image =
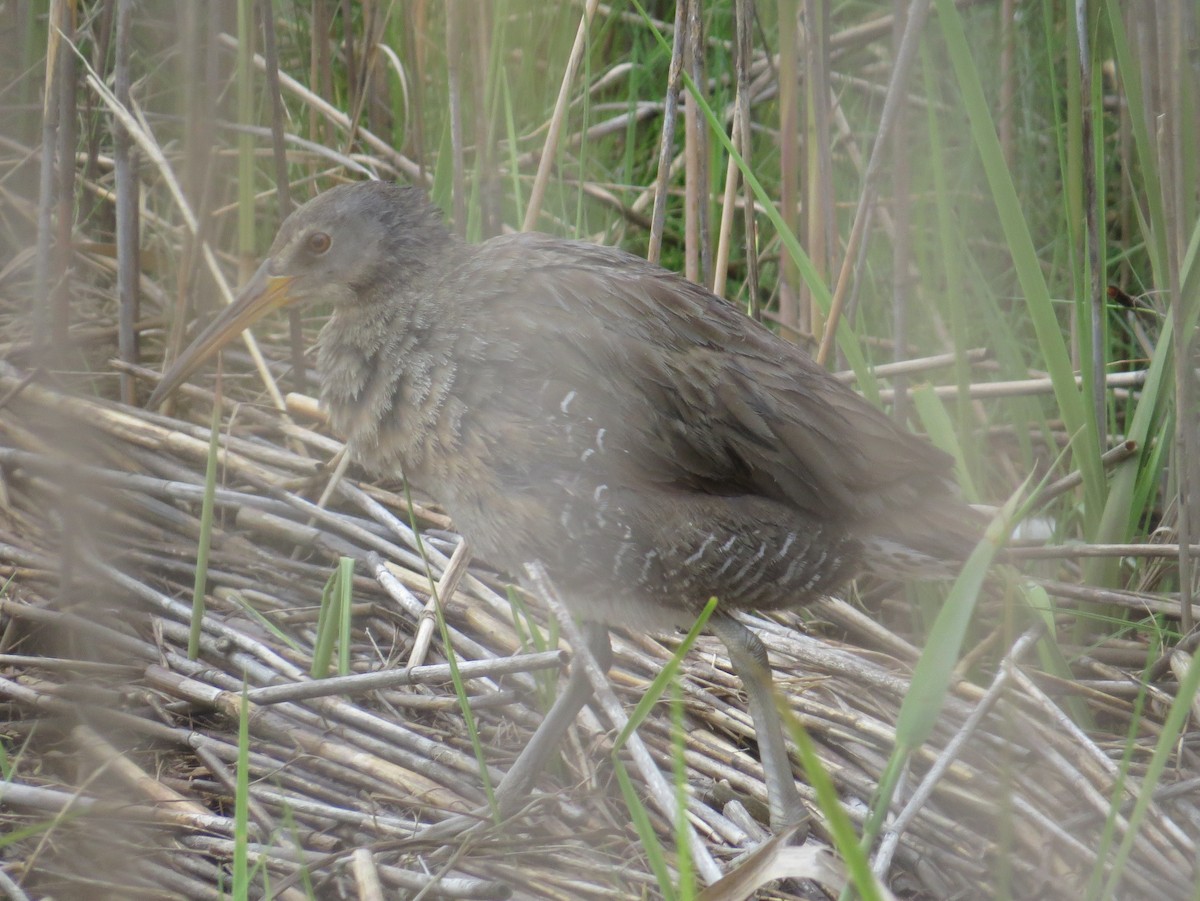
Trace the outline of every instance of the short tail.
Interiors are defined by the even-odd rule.
[[[863,565],[868,572],[886,578],[917,579],[938,579],[954,577],[983,536],[989,518],[957,499],[948,499],[942,503],[921,506],[905,514],[898,510],[887,521],[868,524],[860,538],[863,548]]]

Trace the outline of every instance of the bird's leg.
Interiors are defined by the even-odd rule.
[[[766,783],[771,829],[778,834],[785,827],[802,823],[809,816],[796,787],[778,713],[775,706],[772,678],[765,646],[754,632],[729,616],[716,615],[709,621],[709,627],[725,644],[734,670],[742,681],[748,696],[748,704],[754,726]]]
[[[501,814],[509,814],[515,803],[524,800],[537,775],[557,749],[570,725],[574,722],[578,713],[594,693],[582,663],[577,660],[572,662],[567,685],[531,738],[495,789],[496,801]],[[602,671],[607,671],[611,662],[612,654],[607,627],[600,623],[584,622],[583,627],[585,641]]]
[[[495,788],[494,795],[497,813],[502,817],[511,815],[525,802],[539,772],[556,749],[580,710],[592,697],[593,691],[582,662],[576,659],[572,663],[567,684],[534,734]],[[440,841],[477,829],[489,822],[493,814],[487,806],[466,814],[459,814],[421,830],[413,838],[431,842]],[[607,626],[589,622],[583,624],[585,642],[600,667],[607,672],[612,655]]]

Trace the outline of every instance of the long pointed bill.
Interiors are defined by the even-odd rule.
[[[153,410],[197,369],[214,354],[242,332],[272,310],[285,306],[293,300],[289,290],[294,278],[287,276],[273,276],[268,273],[269,259],[262,264],[248,283],[244,286],[236,300],[200,333],[164,374],[146,405]]]

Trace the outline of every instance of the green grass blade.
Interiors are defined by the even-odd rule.
[[[192,660],[197,659],[205,609],[205,592],[207,581],[207,571],[212,532],[216,477],[219,455],[219,442],[221,419],[221,401],[220,382],[218,382],[211,419],[210,439],[206,463],[205,482],[201,513],[188,648],[188,657]]]
[[[969,502],[976,503],[980,501],[980,494],[974,482],[954,425],[944,406],[930,385],[925,384],[912,389],[911,396],[914,408],[929,439],[937,447],[952,456],[955,461],[956,476],[963,490],[963,495]]]
[[[665,901],[675,901],[676,895],[673,881],[662,846],[648,812],[622,761],[614,755],[614,771],[625,802],[631,816],[631,823],[638,836],[643,851]]]
[[[897,724],[897,744],[913,750],[926,740],[933,728],[943,700],[952,680],[963,638],[993,561],[1010,532],[1027,481],[1007,501],[988,526],[982,539],[969,557],[952,587],[928,637],[926,648],[914,669],[911,688],[902,704]]]
[[[232,591],[226,596],[228,601],[233,604],[247,616],[277,640],[295,652],[301,652],[303,645],[282,629],[269,617],[260,612],[241,591]]]
[[[664,692],[678,671],[682,660],[694,643],[718,605],[718,599],[714,597],[709,600],[675,652],[655,677],[629,717],[628,721],[615,740],[613,750],[614,756],[622,748],[630,736],[645,719]]]
[[[302,852],[305,847],[304,836],[294,816],[291,805],[284,803],[280,814],[284,829],[291,838],[293,846],[297,852]],[[298,853],[299,864],[298,873],[306,898],[313,899],[318,898],[312,880],[312,875],[306,854]]]
[[[1105,0],[1110,37],[1124,91],[1123,97],[1128,106],[1128,122],[1130,126],[1139,164],[1139,197],[1147,207],[1150,228],[1143,231],[1147,234],[1146,248],[1157,283],[1163,285],[1171,283],[1167,273],[1168,254],[1164,243],[1168,233],[1160,178],[1157,142],[1147,129],[1147,102],[1142,85],[1140,68],[1124,27],[1124,6],[1116,0]]]
[[[339,560],[337,572],[336,608],[339,614],[338,673],[343,676],[351,674],[350,655],[352,644],[353,583],[354,559],[343,555]]]
[[[1110,874],[1101,897],[1105,900],[1116,897],[1116,889],[1128,862],[1135,838],[1168,764],[1175,751],[1181,734],[1190,716],[1193,703],[1200,691],[1200,654],[1190,654],[1188,665],[1164,722],[1151,759],[1141,780],[1134,807],[1129,815],[1127,830],[1113,858]]]
[[[513,626],[523,651],[531,648],[535,651],[542,652],[558,647],[558,623],[556,617],[550,617],[548,625],[550,631],[546,635],[530,612],[520,593],[515,587],[510,585],[506,591],[511,610]],[[535,673],[534,677],[537,684],[543,712],[548,711],[554,700],[557,671],[548,670]]]
[[[811,738],[787,705],[777,698],[777,709],[796,748],[807,779],[817,798],[817,804],[825,817],[827,829],[835,847],[845,862],[850,883],[842,894],[844,898],[852,885],[865,901],[882,901],[883,897],[871,868],[865,848],[860,843],[853,822],[843,808],[833,780],[821,762]]]
[[[237,901],[243,901],[249,897],[248,847],[249,839],[249,705],[247,685],[243,682],[239,711],[236,773],[235,778],[234,843],[232,894]]]
[[[909,756],[924,742],[932,731],[951,683],[964,636],[993,560],[1011,530],[1027,481],[1008,500],[989,525],[983,537],[964,565],[932,627],[925,648],[914,670],[910,688],[901,706],[897,721],[896,746],[881,777],[877,798],[864,830],[863,849],[870,847],[881,828]]]
[[[336,588],[337,573],[336,569],[328,578],[322,592],[321,603],[316,630],[316,636],[310,673],[313,678],[322,678],[328,674],[336,637],[336,625],[340,619],[337,609],[338,595]]]
[[[675,844],[678,861],[678,885],[680,901],[692,901],[696,893],[696,877],[688,838],[689,824],[687,813],[688,805],[688,775],[685,751],[686,743],[686,732],[683,720],[683,707],[680,680],[676,678],[671,680],[671,745],[676,808],[675,813]]]
[[[1143,669],[1138,692],[1132,705],[1132,712],[1126,732],[1122,756],[1110,795],[1110,803],[1103,830],[1100,837],[1095,863],[1083,897],[1090,900],[1099,897],[1107,866],[1112,857],[1111,848],[1116,836],[1117,822],[1126,803],[1129,769],[1138,750],[1137,738],[1146,702],[1149,672],[1148,667]]]
[[[489,807],[497,824],[501,818],[477,725],[459,668],[441,601],[417,523],[409,486],[406,480],[404,487],[404,495],[411,528],[434,602],[435,615],[456,696],[468,733]]]
[[[1082,473],[1088,513],[1094,518],[1102,508],[1105,495],[1104,475],[1100,463],[1096,429],[1076,382],[1071,358],[1011,174],[1006,164],[979,73],[973,59],[960,14],[953,0],[935,0],[938,12],[937,17],[962,95],[975,145],[980,157],[1038,342],[1041,362],[1050,374],[1056,399],[1074,450],[1075,464]]]

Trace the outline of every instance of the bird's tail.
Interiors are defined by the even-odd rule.
[[[981,539],[989,518],[961,501],[948,499],[945,503],[925,506],[892,517],[890,521],[876,523],[862,537],[864,569],[882,578],[919,579],[951,578],[957,575],[963,563]]]

